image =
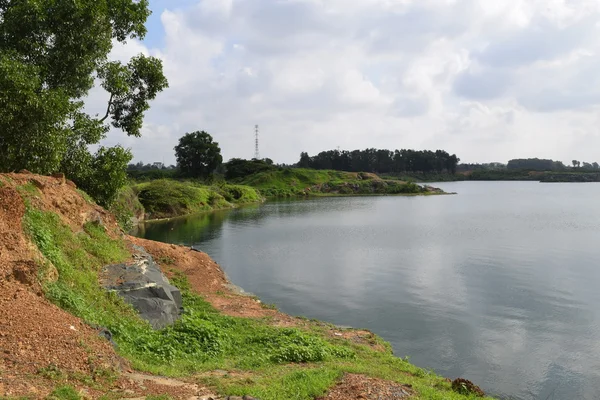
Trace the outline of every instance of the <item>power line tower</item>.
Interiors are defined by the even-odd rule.
[[[254,158],[256,159],[260,159],[259,146],[259,125],[255,125],[255,153]]]

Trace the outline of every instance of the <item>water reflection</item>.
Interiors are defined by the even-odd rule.
[[[600,254],[596,239],[600,226],[600,208],[596,206],[600,185],[545,185],[528,182],[506,182],[484,183],[463,182],[439,185],[460,195],[417,198],[407,197],[337,198],[277,203],[149,225],[142,235],[156,240],[195,245],[210,254],[223,267],[234,282],[289,313],[327,320],[338,324],[370,328],[391,342],[397,356],[410,356],[413,362],[450,377],[464,376],[480,384],[492,394],[514,399],[544,399],[553,394],[555,399],[600,399],[600,294],[598,290]]]

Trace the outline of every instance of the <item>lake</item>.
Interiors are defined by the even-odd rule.
[[[374,331],[391,343],[397,356],[409,356],[412,363],[451,378],[464,377],[473,381],[494,397],[516,399],[600,399],[600,184],[545,184],[530,182],[457,182],[434,184],[458,195],[419,197],[350,197],[280,202],[146,225],[139,236],[170,243],[192,245],[206,252],[220,264],[234,283],[259,296],[265,303],[274,303],[284,312]]]

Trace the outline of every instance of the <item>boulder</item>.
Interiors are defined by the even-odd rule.
[[[182,298],[180,290],[172,285],[153,259],[142,247],[134,246],[137,253],[134,257],[134,261],[129,263],[110,265],[104,268],[101,281],[104,288],[110,291],[114,291],[137,310],[142,318],[148,321],[154,329],[161,329],[175,322],[181,316]]]

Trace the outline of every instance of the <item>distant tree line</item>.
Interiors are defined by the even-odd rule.
[[[518,169],[522,170],[541,171],[558,171],[565,170],[566,166],[562,162],[549,159],[528,158],[530,159],[513,159],[509,161],[507,165],[507,169],[515,170]]]
[[[514,159],[509,161],[507,165],[507,169],[516,170],[545,171],[565,171],[570,167],[568,167],[560,161],[556,161],[549,159],[528,158],[530,159]],[[572,160],[572,164],[573,168],[585,170],[596,170],[600,169],[600,165],[596,162],[591,163],[585,162],[581,162],[577,160]]]
[[[454,174],[457,170],[457,166],[460,159],[455,155],[442,150],[432,151],[427,150],[422,151],[402,149],[393,151],[382,149],[369,148],[364,150],[345,151],[335,150],[324,151],[314,156],[309,156],[307,152],[302,152],[297,166],[301,168],[309,168],[322,170],[327,169],[355,172],[394,173],[449,173]]]
[[[458,165],[457,170],[458,172],[475,171],[501,171],[506,169],[507,165],[502,163],[496,162],[492,162],[490,163],[462,163]]]

